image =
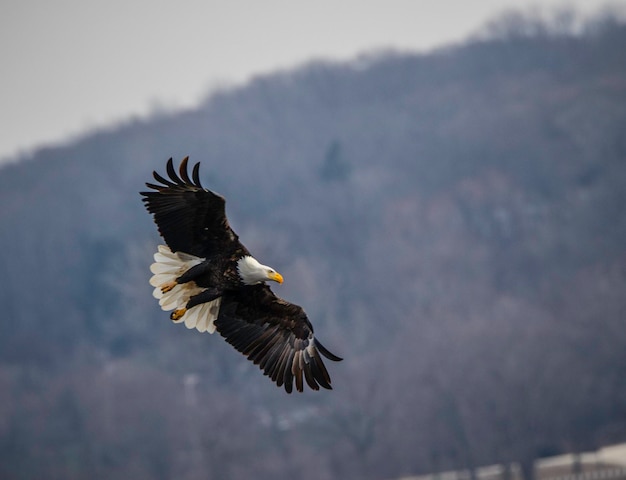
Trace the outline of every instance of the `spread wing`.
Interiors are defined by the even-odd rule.
[[[313,328],[302,308],[276,297],[265,284],[245,287],[236,291],[228,292],[222,296],[222,301],[218,318],[215,322],[218,332],[233,346],[261,368],[279,387],[283,385],[288,394],[292,392],[294,379],[297,391],[303,392],[303,379],[311,389],[318,390],[320,386],[331,390],[331,381],[320,354],[333,361],[342,360],[328,351],[313,335]]]
[[[224,250],[225,246],[236,241],[239,248],[238,238],[229,226],[225,213],[225,202],[224,198],[202,187],[199,178],[199,162],[194,165],[191,179],[187,169],[188,157],[184,157],[180,165],[178,175],[174,168],[172,158],[167,161],[167,172],[169,179],[164,178],[155,171],[153,175],[158,184],[145,183],[153,191],[141,192],[146,208],[153,216],[160,234],[173,252],[181,251],[204,258]]]

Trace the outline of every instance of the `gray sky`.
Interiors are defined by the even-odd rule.
[[[311,59],[350,59],[360,53],[388,48],[421,51],[463,40],[499,12],[514,7],[526,9],[539,5],[542,9],[572,4],[584,13],[597,11],[607,0],[429,0],[220,0],[150,0],[0,0],[0,64],[2,68],[0,95],[0,161],[40,146],[58,142],[96,127],[108,125],[134,115],[145,115],[157,105],[173,108],[192,107],[214,87],[243,83],[252,75],[297,66]]]

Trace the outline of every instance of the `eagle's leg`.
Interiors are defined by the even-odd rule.
[[[207,303],[214,300],[222,295],[222,291],[214,288],[207,288],[199,294],[192,296],[184,307],[179,309],[174,310],[170,315],[171,320],[178,320],[184,316],[187,311],[196,306],[203,303]]]
[[[191,297],[187,303],[185,308],[190,309],[197,305],[210,302],[221,296],[223,292],[219,289],[215,288],[207,288],[198,294]]]
[[[186,283],[192,281],[208,272],[211,268],[210,264],[205,262],[194,266],[185,271],[182,275],[178,277],[173,281],[164,284],[160,286],[162,293],[166,293],[170,291],[177,285]],[[181,316],[185,314],[183,313]]]
[[[208,262],[204,262],[190,268],[186,271],[179,277],[175,280],[179,284],[186,283],[190,281],[195,280],[199,277],[204,275],[212,269],[212,265]]]

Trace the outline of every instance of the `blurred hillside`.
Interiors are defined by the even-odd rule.
[[[535,458],[626,441],[626,90],[626,25],[609,16],[591,22],[575,33],[564,20],[547,24],[514,13],[493,23],[480,39],[425,55],[388,54],[365,56],[346,64],[313,63],[301,69],[258,78],[245,87],[216,93],[197,109],[179,114],[164,114],[95,133],[63,147],[48,148],[0,170],[0,305],[0,479],[225,478],[375,479],[519,461],[527,473]],[[258,259],[279,269],[287,281],[273,291],[306,309],[320,339],[346,361],[330,365],[335,391],[287,396],[221,339],[173,325],[151,296],[148,267],[160,238],[138,195],[154,169],[163,170],[167,158],[200,160],[203,184],[225,195],[232,227]]]

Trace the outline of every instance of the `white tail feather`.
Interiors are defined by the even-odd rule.
[[[170,274],[175,273],[178,269],[178,265],[174,264],[164,263],[153,263],[150,267],[151,272],[154,274]]]
[[[150,284],[155,287],[153,291],[153,297],[159,300],[159,304],[163,310],[167,311],[184,308],[191,297],[200,293],[206,289],[197,286],[193,281],[181,284],[176,284],[176,279],[195,265],[202,263],[204,259],[181,252],[172,253],[168,246],[160,245],[154,256],[155,262],[149,267],[153,275],[150,279]],[[218,298],[213,301],[197,305],[186,311],[182,317],[174,321],[174,323],[184,323],[187,328],[191,329],[195,328],[201,332],[214,333],[216,328],[214,322],[217,318],[222,298]],[[175,284],[169,291],[163,292],[163,287]]]
[[[155,287],[164,285],[170,283],[175,282],[177,278],[192,267],[202,263],[204,259],[180,252],[174,253],[166,246],[160,245],[157,252],[154,256],[155,263],[151,265],[150,269],[153,275],[150,280],[150,284]]]
[[[182,317],[177,320],[174,320],[174,323],[183,323],[189,329],[197,329],[200,333],[207,332],[211,334],[215,332],[216,328],[214,323],[219,313],[219,308],[221,301],[221,297],[212,301],[195,306],[188,310]]]
[[[184,284],[176,284],[176,279],[192,267],[203,262],[204,259],[180,252],[174,253],[166,246],[160,245],[157,252],[154,255],[155,262],[150,266],[150,270],[154,274],[150,279],[150,284],[155,287],[153,294],[155,298],[159,299],[159,303],[162,309],[167,311],[184,307],[191,297],[203,291],[203,289],[199,287],[193,282],[188,282]],[[175,284],[176,285],[168,291],[163,293],[164,286]]]

